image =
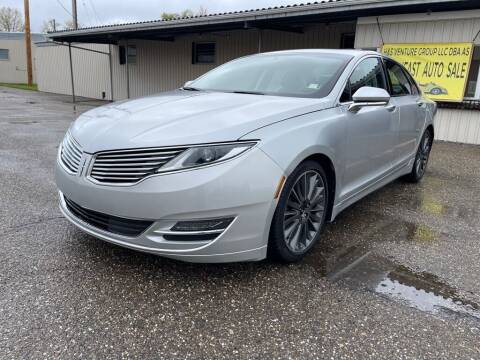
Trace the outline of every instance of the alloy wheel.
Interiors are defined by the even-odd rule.
[[[286,245],[292,253],[302,253],[306,251],[313,242],[322,226],[323,218],[326,206],[325,185],[322,177],[317,171],[309,170],[299,175],[289,193],[284,213],[283,223],[284,237]]]
[[[429,157],[431,145],[431,140],[430,133],[427,131],[424,136],[421,144],[419,148],[415,166],[416,166],[416,171],[419,176],[423,175],[426,169]]]

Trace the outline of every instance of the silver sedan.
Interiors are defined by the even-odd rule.
[[[261,260],[269,254],[285,262],[297,261],[304,257],[321,238],[325,223],[334,219],[344,209],[366,195],[399,177],[416,183],[424,176],[434,136],[433,120],[436,110],[435,103],[423,97],[416,82],[402,65],[375,52],[335,50],[298,50],[259,54],[241,58],[220,66],[177,90],[143,98],[109,104],[82,114],[70,127],[59,149],[56,176],[60,197],[60,207],[65,217],[82,230],[100,239],[129,248],[190,262],[227,262]]]

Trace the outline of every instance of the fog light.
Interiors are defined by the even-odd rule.
[[[205,220],[189,221],[181,221],[176,223],[171,229],[171,231],[186,232],[192,232],[215,231],[220,231],[226,229],[235,218],[231,217],[229,218],[222,218]]]
[[[210,241],[214,240],[220,236],[232,222],[234,220],[233,216],[228,218],[221,218],[205,220],[181,221],[177,222],[170,230],[156,230],[155,232],[162,235],[165,240],[174,241]]]

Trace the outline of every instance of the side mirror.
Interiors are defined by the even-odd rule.
[[[366,87],[362,87],[355,92],[352,97],[353,99],[353,104],[350,105],[348,110],[351,112],[358,112],[361,108],[369,106],[386,106],[390,100],[390,96],[388,92],[384,89],[365,86]]]

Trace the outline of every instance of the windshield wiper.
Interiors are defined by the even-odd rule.
[[[240,94],[244,94],[261,95],[265,95],[265,93],[253,91],[234,91],[232,93]]]
[[[186,86],[187,87],[182,87],[182,90],[193,91],[199,91],[201,90],[194,87]]]

